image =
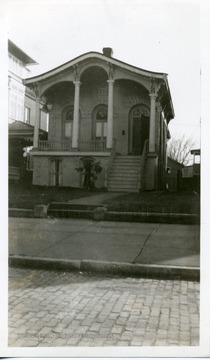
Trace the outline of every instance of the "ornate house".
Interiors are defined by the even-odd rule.
[[[167,74],[154,72],[141,69],[113,58],[111,48],[104,48],[103,53],[93,52],[86,53],[48,72],[24,81],[25,85],[32,89],[36,96],[36,119],[32,152],[33,160],[33,185],[81,187],[88,186],[94,183],[97,188],[106,188],[110,191],[132,191],[161,189],[165,188],[165,182],[167,163],[167,141],[169,137],[168,122],[175,117],[167,78]],[[48,140],[39,140],[39,109],[40,99],[49,114],[49,127]]]

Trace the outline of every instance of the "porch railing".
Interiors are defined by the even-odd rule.
[[[106,141],[96,140],[93,140],[89,141],[79,141],[78,146],[79,150],[82,151],[106,151]]]
[[[57,150],[66,151],[72,151],[77,150],[72,148],[72,144],[70,140],[68,141],[56,141],[40,140],[38,144],[38,149],[44,151],[59,151]],[[79,141],[78,143],[78,150],[80,151],[98,151],[103,152],[107,150],[106,147],[106,141],[95,140],[91,140],[89,141]]]
[[[71,141],[56,141],[40,140],[38,144],[38,149],[44,151],[53,151],[57,150],[68,151],[71,149]]]

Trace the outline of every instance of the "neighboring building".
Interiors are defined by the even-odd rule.
[[[168,190],[180,190],[181,188],[182,172],[184,169],[184,165],[169,157],[168,156],[167,169],[167,186]]]
[[[23,78],[27,77],[29,72],[27,65],[37,64],[31,57],[30,57],[20,49],[12,42],[9,39],[8,44],[8,56],[9,60],[8,69],[8,86],[9,92],[8,96],[9,104],[9,123],[16,121],[24,121],[25,91],[25,87],[23,84]]]
[[[192,178],[193,176],[193,165],[187,165],[189,166],[184,166],[184,168],[182,170],[182,177],[185,178]]]
[[[20,121],[16,121],[9,125],[9,180],[19,180],[32,182],[31,181],[33,166],[32,166],[30,153],[33,144],[34,128],[33,126]],[[47,140],[47,132],[41,129],[39,131],[40,139]]]
[[[200,149],[195,149],[191,150],[191,155],[193,155],[193,176],[196,177],[200,177],[200,159],[201,153]]]
[[[12,41],[8,40],[8,61],[9,59],[8,68],[8,97],[9,107],[8,105],[9,113],[9,125],[15,121],[21,121],[34,126],[35,122],[35,109],[36,101],[35,96],[32,90],[28,89],[23,83],[23,79],[29,76],[30,72],[27,66],[38,64],[35,61],[13,43]],[[48,124],[47,113],[40,109],[40,128],[47,131]]]
[[[193,164],[184,167],[182,173],[183,178],[189,178],[196,177],[200,177],[200,153],[201,155],[200,149],[194,149],[196,150],[191,150],[191,155],[193,155]]]
[[[8,40],[8,98],[9,128],[9,179],[20,180],[21,175],[26,176],[27,164],[26,158],[23,156],[26,146],[29,152],[33,144],[35,118],[36,100],[34,92],[28,88],[23,83],[23,78],[27,77],[30,73],[27,66],[36,64],[36,62],[12,42],[13,41]],[[48,114],[41,109],[43,105],[41,101],[39,104],[40,108],[39,121],[40,134],[47,139],[48,118]]]
[[[193,190],[197,192],[200,192],[200,157],[201,153],[200,149],[193,149],[195,150],[191,150],[191,155],[193,155],[193,164],[189,166],[185,166],[183,169],[182,174],[182,189],[187,190]]]
[[[34,164],[33,179],[33,185],[82,187],[93,185],[93,178],[97,188],[105,187],[110,191],[132,191],[160,189],[165,189],[167,160],[167,139],[169,138],[168,123],[174,116],[173,106],[166,74],[144,70],[112,58],[112,48],[104,48],[103,53],[93,52],[86,53],[56,68],[38,76],[25,80],[24,84],[36,93],[36,117],[32,155]],[[49,111],[49,128],[48,141],[39,140],[39,98],[45,103],[45,109]]]

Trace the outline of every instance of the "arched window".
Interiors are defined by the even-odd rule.
[[[93,114],[94,119],[93,132],[93,136],[96,140],[97,139],[105,140],[107,136],[107,106],[105,105],[99,105],[94,111],[94,116]]]
[[[70,139],[72,136],[73,118],[73,106],[66,108],[64,112],[63,113],[63,124],[64,122],[63,130],[64,138],[66,139]]]

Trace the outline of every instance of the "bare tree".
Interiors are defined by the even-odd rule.
[[[192,138],[186,138],[184,134],[181,138],[173,138],[169,141],[168,148],[168,157],[169,157],[178,162],[184,165],[188,165],[190,161],[190,151],[196,146],[197,142]]]

